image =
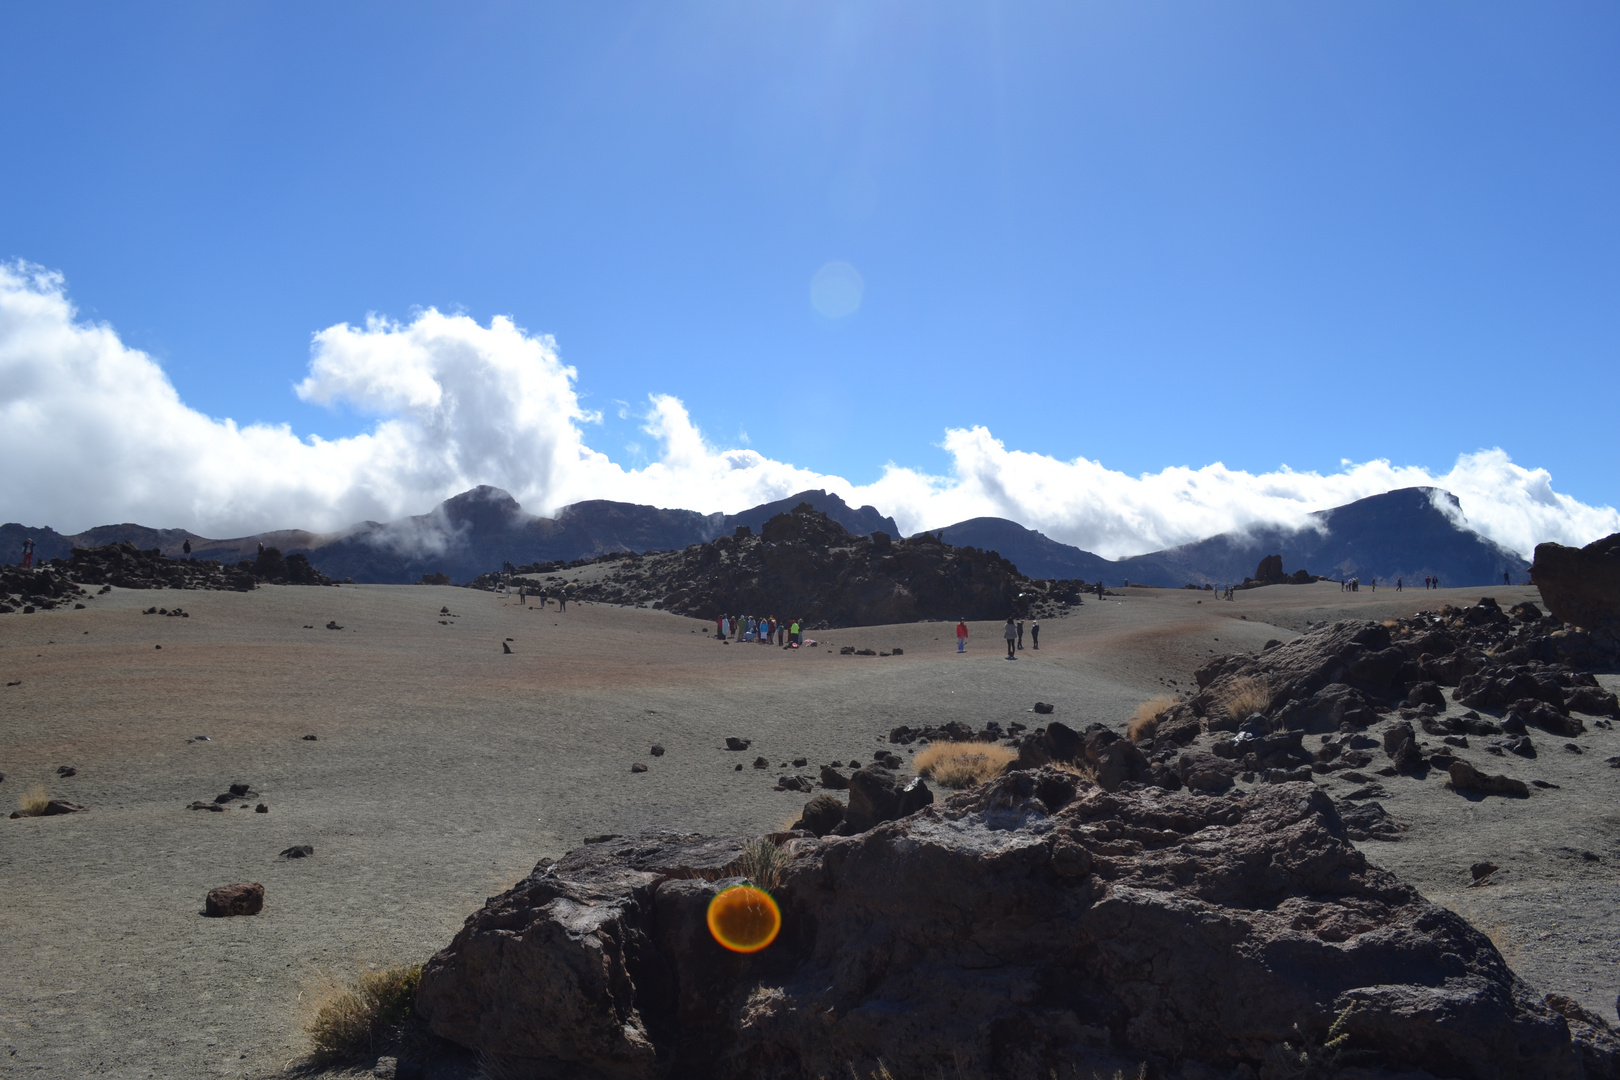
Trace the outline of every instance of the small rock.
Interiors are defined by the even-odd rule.
[[[383,1080],[397,1080],[399,1063],[397,1058],[392,1056],[380,1056],[373,1067],[372,1075]]]
[[[1054,712],[1054,706],[1048,703],[1037,701],[1034,705],[1032,711],[1039,714],[1050,714]]]
[[[796,791],[809,793],[814,789],[811,781],[807,778],[794,775],[780,777],[775,790],[782,791]]]
[[[849,780],[832,765],[823,765],[820,771],[820,781],[823,787],[833,790],[847,790],[849,786]]]
[[[312,856],[314,853],[313,845],[296,845],[280,851],[280,857],[288,859],[299,859]]]
[[[269,811],[267,804],[259,803],[255,808],[255,812],[261,814],[267,814]]]
[[[743,767],[741,763],[739,763],[734,766],[734,771],[742,771]]]
[[[503,642],[502,644],[503,654],[511,654],[512,651],[507,643]]]
[[[904,650],[901,648],[893,648],[890,655],[895,656],[900,656],[904,655]]]
[[[215,888],[207,894],[204,914],[209,917],[227,917],[257,914],[263,909],[264,887],[258,883],[242,883]]]
[[[1481,881],[1500,868],[1495,864],[1487,861],[1475,862],[1470,867],[1470,872],[1473,879],[1476,883]]]
[[[630,771],[633,773],[643,773],[648,771],[648,766],[643,763],[633,763]]]
[[[802,756],[794,759],[792,763],[794,767],[802,768],[808,766],[808,759]]]
[[[217,812],[223,812],[225,807],[219,803],[198,801],[195,801],[188,805],[187,809],[196,810],[203,810]]]
[[[753,767],[756,769],[768,769],[769,765],[768,760],[762,756],[758,756],[753,762]]]
[[[744,751],[749,748],[751,740],[733,737],[727,737],[725,740],[727,751]]]
[[[665,748],[659,744],[653,744],[650,749],[650,754],[655,757],[663,756],[666,752]]]
[[[335,620],[331,620],[326,624],[326,628],[330,630],[340,630],[344,628],[341,625],[337,624]]]
[[[1583,754],[1584,750],[1578,745],[1572,742],[1565,743],[1563,748],[1567,751],[1577,754]]]
[[[302,737],[302,741],[317,741],[317,735],[309,734]]]
[[[842,823],[845,811],[844,805],[837,798],[820,793],[806,803],[799,819],[792,825],[792,829],[806,829],[819,838],[828,835]]]
[[[60,777],[67,777],[76,776],[77,770],[75,767],[68,765],[62,765],[57,767],[57,775]]]
[[[1450,783],[1454,790],[1522,797],[1528,797],[1528,787],[1522,782],[1503,775],[1482,774],[1466,761],[1454,761],[1449,769]]]
[[[1560,789],[1560,785],[1542,780],[1531,780],[1532,786],[1543,789]]]

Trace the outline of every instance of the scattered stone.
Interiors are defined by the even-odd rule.
[[[900,656],[904,655],[904,649],[896,647],[892,649],[890,655],[895,656]]]
[[[1603,762],[1612,769],[1620,769],[1620,755],[1608,757]]]
[[[726,737],[725,742],[727,751],[746,751],[749,747],[752,740],[733,737]]]
[[[302,741],[317,741],[317,735],[309,734],[302,737]]]
[[[287,859],[300,859],[312,856],[314,853],[314,849],[312,845],[295,845],[280,851],[280,857]]]
[[[255,808],[255,812],[261,814],[267,814],[269,811],[267,804],[260,802]]]
[[[43,811],[36,815],[25,814],[20,810],[14,812],[9,816],[14,819],[29,816],[58,816],[86,811],[88,807],[63,799],[49,799]]]
[[[665,748],[659,744],[653,744],[650,749],[650,754],[655,757],[662,757],[666,752]]]
[[[839,655],[844,656],[853,655],[856,651],[854,646],[842,646],[839,651]]]
[[[813,791],[813,784],[808,778],[795,775],[785,775],[780,778],[774,790],[781,791],[794,791],[809,793]]]
[[[77,769],[69,765],[61,765],[56,769],[58,777],[71,777],[77,775]]]
[[[505,642],[502,643],[503,654],[511,654],[512,651],[509,645]]]
[[[743,767],[741,763],[739,763],[734,766],[734,771],[742,771]]]
[[[226,809],[224,805],[214,802],[205,802],[198,800],[188,805],[187,809],[196,810],[203,810],[215,812],[222,812]]]
[[[337,624],[335,620],[329,620],[325,628],[332,630],[340,630],[344,627],[338,624]]]
[[[757,756],[752,763],[755,769],[767,769],[770,767],[767,759],[763,756]]]
[[[1473,880],[1476,884],[1482,882],[1499,869],[1497,865],[1488,861],[1475,862],[1470,867],[1470,873]]]
[[[790,828],[808,830],[817,837],[823,837],[833,832],[843,822],[845,811],[843,803],[831,796],[819,793],[806,803],[799,819]]]
[[[854,650],[854,655],[863,656],[868,656],[868,657],[877,655],[874,650],[867,648],[865,649],[860,649]]]
[[[1568,742],[1562,745],[1566,751],[1576,754],[1584,754],[1584,750],[1577,744],[1572,742]]]
[[[262,911],[264,898],[264,886],[258,883],[242,883],[212,889],[207,894],[204,914],[209,917],[225,917],[254,915]]]
[[[635,773],[643,773],[648,771],[648,767],[646,764],[637,762],[632,764],[630,772]]]
[[[820,782],[823,787],[834,790],[848,790],[850,781],[832,765],[822,765],[820,772]]]
[[[1458,760],[1449,767],[1450,785],[1456,791],[1471,791],[1489,795],[1503,795],[1522,798],[1529,796],[1528,787],[1522,782],[1503,775],[1480,774],[1470,763]]]
[[[1542,780],[1532,780],[1531,785],[1543,789],[1560,789],[1560,785]]]
[[[1400,841],[1402,833],[1408,830],[1409,826],[1389,815],[1382,805],[1375,801],[1357,803],[1338,803],[1337,808],[1349,839],[1356,841],[1377,840],[1391,842]]]
[[[1048,703],[1037,701],[1034,705],[1032,711],[1038,714],[1051,714],[1054,710],[1054,706]]]
[[[793,759],[792,763],[793,767],[800,768],[806,767],[808,764],[808,759],[802,756]]]

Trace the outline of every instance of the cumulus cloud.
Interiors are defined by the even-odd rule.
[[[628,469],[587,445],[587,433],[600,418],[578,400],[575,370],[561,362],[553,341],[498,317],[485,326],[464,315],[425,310],[406,323],[373,317],[360,326],[340,324],[314,334],[307,377],[295,390],[307,402],[347,404],[376,417],[369,432],[341,439],[301,438],[285,425],[241,425],[201,414],[185,404],[156,362],[124,344],[110,326],[78,320],[60,276],[29,265],[0,266],[0,451],[10,465],[0,497],[0,518],[72,530],[126,520],[225,537],[290,526],[331,532],[363,519],[386,521],[424,512],[449,496],[481,483],[507,489],[530,511],[543,513],[582,499],[599,497],[728,513],[814,487],[890,512],[907,532],[980,516],[1002,516],[1109,557],[1140,553],[1258,524],[1304,525],[1308,513],[1402,486],[1438,486],[1459,495],[1470,527],[1523,554],[1545,539],[1581,544],[1620,529],[1620,513],[1558,494],[1545,470],[1521,468],[1499,449],[1463,454],[1444,475],[1383,461],[1352,464],[1328,475],[1283,470],[1257,475],[1214,464],[1132,477],[1085,458],[1070,461],[1009,449],[982,426],[945,432],[952,469],[942,477],[892,465],[869,486],[767,458],[754,450],[717,448],[699,431],[680,399],[652,393],[640,415],[658,460]]]

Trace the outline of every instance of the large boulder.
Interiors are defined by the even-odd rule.
[[[1331,801],[1310,783],[1267,784],[1242,797],[1207,797],[1146,787],[1110,793],[1056,768],[1017,772],[854,837],[790,840],[778,888],[783,932],[767,950],[747,955],[725,951],[706,931],[708,901],[736,881],[741,841],[665,836],[607,839],[542,866],[475,914],[424,970],[416,1009],[429,1031],[477,1052],[500,1075],[665,1080],[797,1080],[840,1075],[917,1077],[945,1074],[1013,1080],[1150,1070],[1151,1075],[1279,1075],[1285,1039],[1319,1038],[1340,1015],[1359,1069],[1506,1080],[1616,1076],[1608,1031],[1548,1008],[1518,980],[1483,933],[1373,865],[1351,843]]]
[[[881,822],[894,820],[908,815],[935,801],[933,794],[922,777],[915,777],[908,781],[890,769],[879,765],[871,765],[856,771],[849,779],[849,802],[839,829],[846,835],[864,831]]]
[[[1578,549],[1554,543],[1543,543],[1536,547],[1530,574],[1550,612],[1565,623],[1589,629],[1620,625],[1620,533],[1616,533]]]

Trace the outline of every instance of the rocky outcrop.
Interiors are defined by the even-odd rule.
[[[212,560],[170,559],[158,549],[142,550],[125,541],[95,548],[73,548],[68,559],[55,558],[43,566],[27,570],[12,565],[0,566],[0,614],[25,606],[48,610],[83,600],[91,589],[176,589],[230,591],[251,591],[258,582],[306,585],[329,585],[334,583],[313,569],[304,555],[296,554],[285,559],[272,547],[255,559],[228,566]]]
[[[1590,630],[1620,626],[1620,533],[1616,533],[1578,549],[1554,543],[1543,543],[1536,547],[1530,573],[1551,613],[1566,623]]]
[[[954,1075],[1021,1080],[1149,1068],[1151,1075],[1278,1075],[1285,1040],[1321,1036],[1339,1015],[1361,1068],[1504,1080],[1615,1076],[1609,1032],[1547,1007],[1516,978],[1485,936],[1362,857],[1329,799],[1309,784],[1270,784],[1243,796],[1214,798],[1147,787],[1109,793],[1066,771],[1023,770],[852,838],[790,839],[778,887],[783,931],[766,951],[742,956],[719,947],[705,927],[708,900],[740,878],[742,841],[672,836],[603,839],[546,864],[480,910],[424,969],[416,1010],[429,1031],[477,1052],[503,1075],[730,1080],[872,1074],[881,1063],[895,1077]]]
[[[264,886],[258,883],[241,883],[216,888],[209,891],[206,898],[204,914],[209,917],[228,917],[254,915],[262,910],[264,902]]]
[[[909,622],[925,619],[1001,619],[1010,614],[1054,614],[1066,604],[1082,602],[1076,583],[1035,582],[1019,574],[1014,565],[993,552],[947,545],[928,533],[902,541],[855,534],[805,502],[764,522],[756,536],[751,527],[678,551],[655,554],[616,553],[601,557],[616,568],[602,579],[580,585],[569,597],[582,601],[649,606],[709,620],[725,613],[772,613],[817,628]],[[513,580],[537,589],[549,588],[543,580],[520,577]],[[491,576],[475,579],[473,586],[493,584]]]

